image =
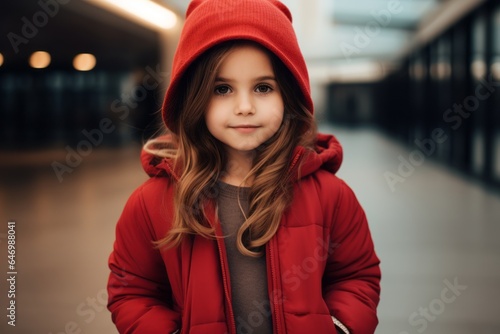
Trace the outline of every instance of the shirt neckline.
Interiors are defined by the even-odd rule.
[[[217,189],[219,193],[219,196],[232,199],[238,199],[238,193],[239,195],[239,199],[242,201],[248,201],[248,197],[250,192],[250,187],[241,187],[233,185],[221,181],[217,181]]]

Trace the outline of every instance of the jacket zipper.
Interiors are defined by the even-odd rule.
[[[300,151],[298,151],[293,158],[289,168],[290,173],[294,169],[296,164],[297,164],[299,159],[302,155],[302,152]]]
[[[281,309],[280,302],[283,303],[283,301],[279,299],[283,298],[283,292],[279,289],[278,284],[278,280],[276,272],[275,257],[274,252],[275,248],[273,244],[277,239],[273,238],[269,241],[268,250],[270,266],[271,284],[271,289],[272,295],[270,296],[270,300],[273,305],[273,313],[275,325],[274,326],[276,331],[275,334],[285,333],[281,329],[281,325],[282,319],[281,315],[282,311]],[[276,293],[279,292],[279,295]]]
[[[225,241],[221,238],[222,232],[219,225],[215,223],[211,222],[211,224],[215,229],[217,240],[217,244],[219,253],[219,257],[221,264],[223,283],[226,301],[228,305],[229,317],[229,321],[230,333],[236,334],[236,323],[234,317],[234,312],[232,306],[232,302],[230,296],[229,284],[227,277],[227,266],[225,261],[223,249],[225,249],[225,246],[221,244]],[[208,210],[211,210],[211,212],[215,212],[215,208],[212,207]],[[210,204],[213,205],[213,203]]]
[[[236,334],[236,325],[234,317],[234,313],[232,308],[232,304],[231,300],[229,296],[229,292],[227,276],[226,269],[226,265],[224,257],[222,253],[222,251],[220,243],[222,239],[218,238],[217,242],[219,250],[219,254],[222,268],[222,272],[224,289],[226,297],[226,301],[228,304],[228,308],[230,320],[230,332]]]

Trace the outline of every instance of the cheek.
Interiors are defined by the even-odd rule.
[[[283,113],[274,113],[270,121],[271,128],[275,131],[277,131],[280,127],[282,123],[283,119]]]
[[[217,125],[217,119],[218,119],[216,111],[216,106],[215,106],[212,104],[211,103],[208,107],[204,117],[205,118],[205,122],[208,129],[211,130]]]
[[[283,121],[284,113],[284,106],[282,102],[277,102],[271,113],[270,123],[271,127],[275,130],[278,130],[281,125]]]

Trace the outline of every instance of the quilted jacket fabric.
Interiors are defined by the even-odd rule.
[[[334,136],[319,134],[316,152],[311,153],[298,147],[293,162],[304,156],[304,162],[299,172],[293,165],[289,170],[296,175],[293,202],[284,215],[280,227],[265,249],[269,295],[275,334],[337,333],[331,316],[341,321],[352,334],[373,334],[378,323],[376,309],[379,301],[381,273],[365,214],[351,189],[335,175],[342,161],[342,150]],[[230,278],[223,239],[212,240],[194,236],[185,239],[181,246],[167,250],[157,250],[151,242],[165,237],[171,223],[176,176],[169,160],[156,158],[143,151],[142,160],[145,170],[151,177],[131,195],[117,224],[114,249],[109,259],[110,274],[108,286],[109,298],[108,308],[120,333],[152,334],[165,333],[215,334],[236,333],[231,301]],[[223,234],[215,213],[215,200],[209,200],[206,206],[206,213],[219,236]]]

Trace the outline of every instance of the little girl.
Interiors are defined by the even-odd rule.
[[[142,155],[143,166],[151,178],[132,194],[117,224],[114,248],[109,260],[111,272],[108,285],[110,312],[120,333],[262,334],[325,333],[373,334],[378,322],[376,312],[379,299],[380,270],[365,215],[351,189],[335,176],[342,159],[342,148],[333,136],[316,133],[307,70],[293,30],[290,11],[278,0],[193,0],[189,6],[179,45],[175,55],[171,80],[162,110],[168,134],[147,143]]]

